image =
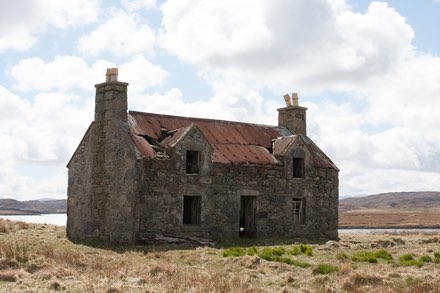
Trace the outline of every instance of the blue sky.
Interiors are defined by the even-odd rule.
[[[104,81],[105,68],[115,66],[119,67],[121,81],[129,82],[129,109],[141,111],[224,119],[269,124],[277,124],[277,108],[283,106],[283,94],[299,92],[301,104],[308,107],[308,134],[333,160],[340,169],[340,195],[356,195],[395,191],[440,190],[440,122],[438,115],[440,104],[440,0],[355,1],[343,0],[308,0],[286,1],[243,0],[239,1],[213,0],[114,0],[110,1],[94,0],[57,1],[51,0],[0,1],[0,197],[27,199],[52,197],[65,199],[67,186],[67,163],[93,118],[94,104],[94,84]]]

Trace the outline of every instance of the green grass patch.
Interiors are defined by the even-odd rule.
[[[331,265],[326,263],[322,263],[324,264],[319,264],[318,266],[313,269],[313,273],[316,274],[329,274],[334,272],[337,271],[337,267]]]
[[[223,257],[239,257],[244,255],[245,254],[245,250],[241,247],[230,247],[232,248],[225,249],[223,252]]]
[[[293,246],[287,253],[290,255],[296,255],[300,254],[301,251],[300,250],[298,246]]]
[[[313,247],[305,244],[301,244],[298,246],[294,246],[286,252],[288,253],[286,254],[292,255],[305,254],[303,255],[311,256],[313,253]]]
[[[311,246],[303,244],[300,244],[299,248],[301,252],[302,253],[308,256],[311,256],[313,253],[313,248]]]
[[[379,258],[380,259],[387,260],[391,260],[393,259],[391,254],[385,250],[382,249],[374,252],[368,251],[361,251],[356,253],[351,256],[352,261],[361,262],[377,263]]]
[[[431,262],[433,261],[432,257],[427,255],[424,255],[422,256],[418,259],[424,263]]]
[[[256,255],[257,253],[258,252],[256,247],[254,246],[250,247],[247,249],[247,255],[252,256]]]
[[[257,255],[261,258],[267,261],[272,261],[284,263],[291,265],[297,266],[298,267],[305,268],[310,266],[310,264],[296,260],[286,256],[283,256],[287,253],[283,247],[278,247],[272,248],[266,247],[259,251]]]
[[[413,255],[411,254],[404,254],[399,257],[399,264],[402,266],[416,266],[420,268],[421,267],[424,265],[424,262],[419,259],[415,259]]]
[[[439,264],[440,264],[440,252],[436,252],[435,254],[434,252],[434,263]]]

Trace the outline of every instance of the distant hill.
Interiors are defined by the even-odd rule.
[[[346,198],[339,200],[339,226],[343,228],[345,227],[358,228],[418,228],[425,227],[436,228],[440,227],[440,192],[393,192],[360,197]]]
[[[385,193],[360,197],[354,197],[341,199],[339,202],[339,211],[346,211],[360,209],[375,209],[379,208],[396,209],[420,209],[440,207],[440,192],[392,192],[388,193]]]
[[[60,213],[66,213],[67,205],[67,200],[65,199],[56,200],[52,199],[36,200],[24,201],[20,201],[8,198],[0,199],[0,214],[6,215],[21,214],[37,214]]]

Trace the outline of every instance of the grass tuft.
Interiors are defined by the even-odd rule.
[[[256,255],[258,252],[257,248],[254,246],[250,247],[247,249],[247,255],[252,256]]]
[[[377,263],[379,258],[380,259],[387,260],[392,260],[393,258],[391,254],[385,250],[382,249],[375,252],[366,251],[362,251],[355,253],[351,256],[352,261],[361,262]]]
[[[236,257],[243,256],[245,254],[245,250],[241,247],[232,247],[223,251],[223,257]]]
[[[421,267],[424,265],[424,261],[423,263],[420,259],[415,259],[413,255],[414,254],[404,254],[399,257],[399,264],[402,266],[416,266],[420,268]]]
[[[318,266],[313,269],[313,273],[316,274],[329,274],[334,272],[338,270],[337,267],[331,265],[326,263],[322,263],[324,264],[319,264]]]

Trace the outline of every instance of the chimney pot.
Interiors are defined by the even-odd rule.
[[[106,75],[106,82],[113,82],[118,81],[118,68],[107,68]]]
[[[299,101],[298,94],[296,93],[294,93],[292,94],[293,106],[299,106]]]
[[[291,96],[290,98],[289,94],[286,94],[283,96],[286,104],[286,106],[292,106]]]

